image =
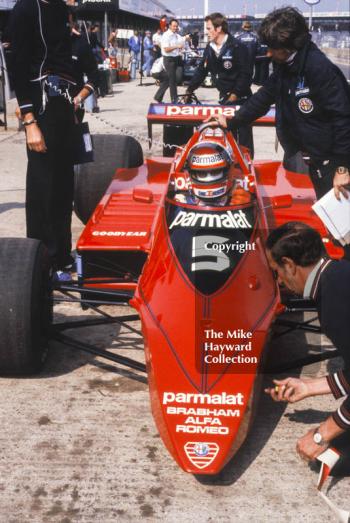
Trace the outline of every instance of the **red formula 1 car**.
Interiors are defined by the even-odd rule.
[[[260,380],[271,328],[283,308],[278,287],[265,257],[264,244],[268,231],[284,222],[295,219],[302,220],[320,230],[332,256],[340,254],[328,239],[326,231],[310,207],[315,196],[308,178],[303,175],[286,171],[279,162],[252,162],[247,149],[239,148],[231,134],[219,128],[205,126],[193,134],[187,144],[178,149],[174,158],[154,157],[142,162],[139,143],[129,137],[117,137],[118,149],[128,165],[117,169],[111,183],[89,219],[77,244],[78,260],[78,282],[55,286],[62,293],[78,292],[82,306],[97,308],[101,305],[129,302],[136,310],[141,320],[152,412],[163,442],[181,468],[195,474],[217,474],[235,454],[247,435],[258,397]],[[14,266],[26,264],[26,288],[15,293],[15,283],[7,281],[5,288],[9,288],[1,310],[0,368],[2,372],[18,373],[40,368],[50,335],[68,344],[142,371],[146,368],[139,363],[111,352],[103,351],[63,335],[64,325],[50,325],[50,293],[47,285],[48,271],[42,246],[36,241],[2,239],[0,270],[4,275],[4,261],[11,253]],[[199,168],[204,157],[193,153],[209,144],[229,153],[230,198],[219,204],[216,198],[200,201],[200,191],[193,196],[189,174],[189,160]],[[78,326],[112,322],[108,319],[76,322]],[[116,319],[120,322],[138,317],[133,315]],[[209,161],[221,161],[220,153]]]

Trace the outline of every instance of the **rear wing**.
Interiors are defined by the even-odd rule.
[[[191,104],[185,105],[165,103],[151,103],[147,115],[149,144],[151,148],[152,142],[152,126],[155,124],[172,124],[178,126],[185,126],[192,127],[201,123],[206,119],[212,116],[222,115],[229,118],[234,116],[236,111],[241,107],[238,105],[219,105]],[[272,106],[266,115],[256,120],[253,125],[258,126],[275,126],[275,108]]]

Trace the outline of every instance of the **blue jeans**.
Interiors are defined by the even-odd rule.
[[[151,69],[153,61],[153,58],[151,50],[144,50],[144,60],[143,69],[142,67],[143,72],[147,74],[147,76],[150,76]]]
[[[131,64],[130,73],[130,77],[132,80],[136,78],[136,73],[140,66],[140,53],[136,53],[133,51],[130,52]]]

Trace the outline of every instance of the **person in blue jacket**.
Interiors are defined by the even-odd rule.
[[[248,54],[248,58],[251,75],[253,76],[255,60],[259,47],[258,37],[256,33],[252,31],[252,27],[251,22],[246,20],[242,25],[242,30],[234,35],[236,39],[242,43],[246,47]]]
[[[130,64],[131,62],[130,76],[131,80],[136,78],[136,72],[138,68],[139,70],[140,58],[141,44],[141,40],[139,36],[139,32],[135,29],[133,36],[129,37],[128,44],[130,55]]]
[[[153,62],[153,43],[151,33],[151,31],[146,31],[145,36],[143,42],[143,69],[142,67],[143,74],[146,74],[147,76],[151,76],[151,69]]]

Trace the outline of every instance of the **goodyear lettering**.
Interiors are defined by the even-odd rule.
[[[92,235],[95,236],[124,236],[130,237],[131,236],[142,237],[147,236],[147,231],[93,231]]]
[[[183,211],[179,212],[169,227],[169,230],[176,226],[187,227],[193,227],[195,226],[211,228],[241,228],[243,229],[252,228],[252,224],[249,223],[245,213],[241,209],[237,212],[227,211],[226,213],[216,214],[199,213]]]
[[[224,405],[228,404],[233,405],[243,405],[244,395],[240,392],[236,394],[228,394],[224,392],[220,394],[216,394],[212,395],[208,394],[183,393],[181,392],[177,393],[171,392],[163,392],[163,404],[166,405],[169,403],[182,403],[205,404],[218,404]]]

